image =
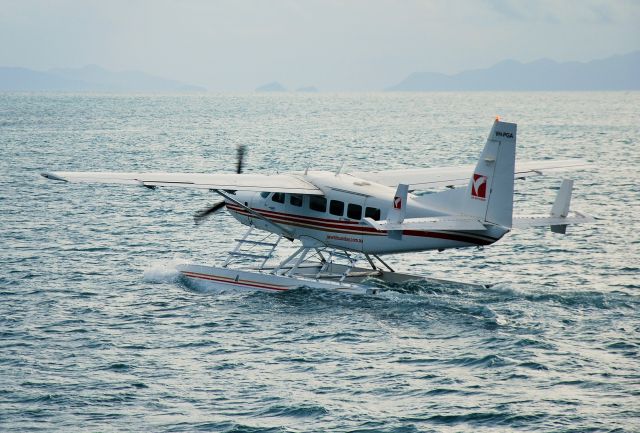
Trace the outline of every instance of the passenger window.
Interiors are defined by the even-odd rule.
[[[261,192],[260,195],[261,197],[266,199],[269,196],[270,192]]]
[[[344,202],[335,200],[331,200],[330,202],[329,211],[330,214],[338,216],[343,216],[344,212]]]
[[[278,192],[279,193],[274,193],[271,199],[272,199],[272,201],[283,204],[285,201],[285,197],[284,193],[280,193]]]
[[[326,208],[327,202],[326,198],[322,196],[312,195],[311,197],[310,195],[309,205],[310,209],[319,212],[326,212]]]
[[[289,199],[290,204],[294,206],[301,207],[303,203],[303,196],[300,194],[291,194],[290,197],[290,201]]]
[[[362,208],[360,205],[352,204],[348,204],[347,211],[347,217],[351,219],[353,219],[360,220],[362,215]]]
[[[365,212],[365,217],[367,217],[372,219],[376,221],[380,221],[381,213],[380,209],[371,207],[366,207]]]

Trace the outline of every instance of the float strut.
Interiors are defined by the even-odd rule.
[[[299,266],[303,261],[308,253],[310,249],[308,248],[304,248],[302,252],[300,254],[297,260],[294,265],[289,271],[284,274],[288,276],[292,276]]]
[[[367,260],[371,266],[373,270],[378,270],[378,269],[373,262],[368,254],[364,254]]]
[[[304,247],[300,247],[293,253],[287,258],[280,263],[272,272],[272,273],[277,274],[279,274],[281,269],[299,254],[305,249],[307,249]]]
[[[391,272],[396,272],[386,263],[377,255],[373,254],[373,258],[374,257],[381,263]]]

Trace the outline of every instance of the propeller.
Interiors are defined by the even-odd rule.
[[[243,170],[243,165],[244,157],[246,153],[246,146],[240,144],[237,148],[237,153],[236,172],[237,174],[241,174]]]
[[[194,218],[195,224],[198,225],[202,223],[207,218],[214,213],[226,206],[224,199],[207,208],[201,210],[195,213]],[[236,173],[241,174],[243,170],[244,157],[246,153],[246,147],[243,145],[239,145],[237,148],[237,152]]]
[[[225,201],[221,201],[216,203],[210,207],[199,211],[195,213],[194,218],[195,224],[198,225],[202,223],[208,216],[216,212],[221,209],[225,206]]]

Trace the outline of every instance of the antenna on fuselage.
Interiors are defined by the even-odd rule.
[[[344,159],[341,164],[337,170],[335,174],[335,176],[338,176],[341,172],[344,166]]]

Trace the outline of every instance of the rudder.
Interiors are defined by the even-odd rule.
[[[485,146],[481,154],[468,185],[462,210],[467,215],[474,216],[491,223],[510,228],[512,224],[516,135],[516,124],[503,122],[496,118]]]

